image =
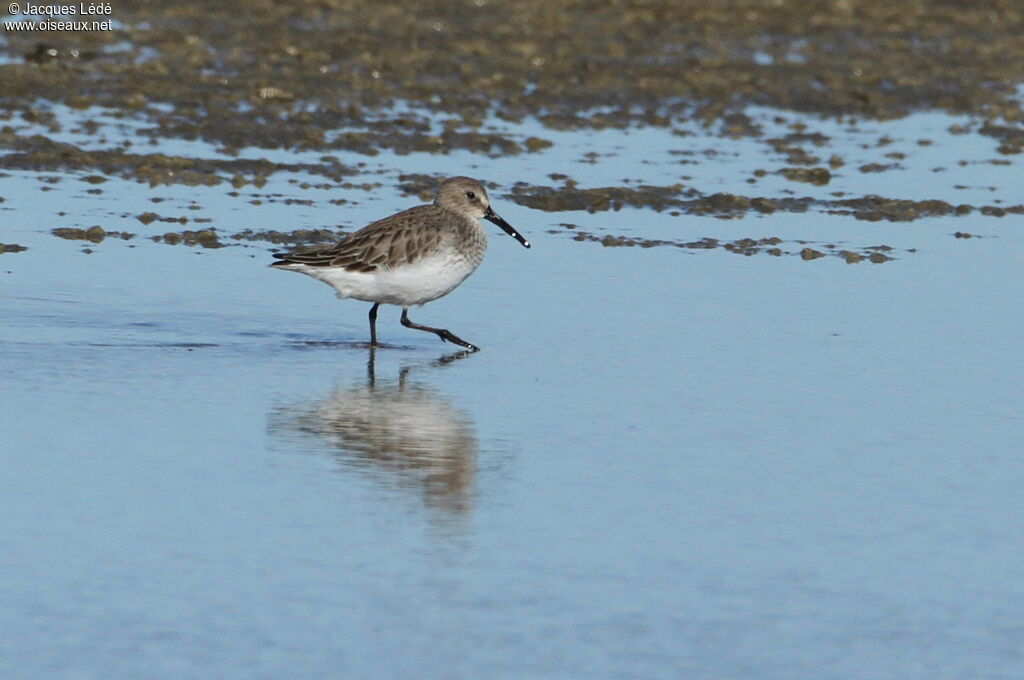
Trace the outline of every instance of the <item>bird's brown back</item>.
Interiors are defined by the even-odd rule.
[[[395,214],[371,224],[327,247],[309,251],[292,253],[278,253],[274,255],[279,261],[274,265],[295,263],[315,267],[342,267],[348,271],[361,272],[372,272],[380,268],[412,263],[438,249],[443,238],[445,223],[450,223],[451,216],[446,216],[444,210],[434,205],[420,205]]]

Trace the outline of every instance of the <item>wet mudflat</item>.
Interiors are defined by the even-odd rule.
[[[806,23],[783,2],[773,15],[757,4],[710,10],[677,23],[681,10],[629,8],[607,55],[615,65],[559,90],[555,85],[603,20],[599,14],[576,26],[573,49],[551,50],[568,10],[552,2],[531,46],[501,29],[491,50],[447,42],[452,27],[483,19],[438,4],[411,18],[398,10],[361,8],[376,45],[418,36],[409,74],[373,76],[354,47],[297,40],[296,31],[331,25],[276,14],[275,4],[205,23],[184,4],[167,3],[147,17],[125,6],[119,33],[88,36],[3,34],[6,121],[0,126],[0,373],[4,376],[4,428],[0,439],[0,677],[1014,678],[1021,666],[1023,196],[1020,189],[1018,90],[1000,80],[1011,63],[988,50],[1011,49],[1014,7],[991,3],[956,13],[945,5],[911,16],[876,4],[840,3]],[[475,355],[401,326],[396,308],[382,308],[373,353],[366,345],[368,304],[338,300],[321,283],[266,267],[271,250],[322,243],[427,197],[445,174],[469,174],[487,180],[496,209],[532,241],[529,252],[494,228],[487,260],[456,292],[410,315],[419,322],[448,328],[484,349]],[[478,98],[430,80],[445,76],[429,49],[468,50],[462,72],[506,64]],[[814,75],[865,81],[819,99],[798,95]],[[594,108],[627,79],[646,109]],[[541,6],[498,7],[499,27],[532,23]],[[296,77],[322,63],[303,45],[322,45],[327,83]],[[241,37],[258,24],[267,30],[262,62]],[[761,80],[747,85],[729,59],[762,67]],[[516,93],[511,53],[536,75]],[[659,58],[614,57],[649,43]],[[930,63],[930,48],[960,57]]]

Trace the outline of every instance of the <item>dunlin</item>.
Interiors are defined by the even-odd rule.
[[[528,249],[530,243],[512,226],[493,211],[485,188],[479,181],[466,177],[452,177],[442,183],[432,204],[416,206],[368,225],[331,246],[311,251],[274,254],[277,259],[271,266],[303,273],[326,283],[335,289],[339,298],[351,298],[374,303],[369,312],[371,346],[377,346],[376,327],[377,310],[382,303],[402,306],[401,322],[405,327],[435,333],[442,339],[476,351],[477,347],[446,330],[417,324],[408,319],[408,307],[433,301],[451,292],[475,270],[483,259],[487,246],[487,236],[479,221],[484,218],[497,225]]]

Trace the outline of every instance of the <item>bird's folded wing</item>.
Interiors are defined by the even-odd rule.
[[[331,246],[310,251],[291,253],[277,253],[273,256],[281,261],[275,264],[304,264],[311,267],[343,268],[349,271],[368,272],[414,262],[425,254],[437,250],[441,237],[441,230],[432,224],[429,218],[432,206],[418,206],[371,224]]]

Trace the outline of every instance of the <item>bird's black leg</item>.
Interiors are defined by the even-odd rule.
[[[401,320],[402,325],[409,328],[431,332],[436,334],[443,340],[448,341],[466,348],[473,351],[479,351],[478,347],[459,338],[447,330],[430,327],[414,323],[408,317],[408,309],[404,308],[402,313]]]
[[[370,343],[371,347],[377,347],[376,332],[376,323],[377,313],[380,303],[375,303],[371,308],[369,312],[370,334],[371,341]]]

